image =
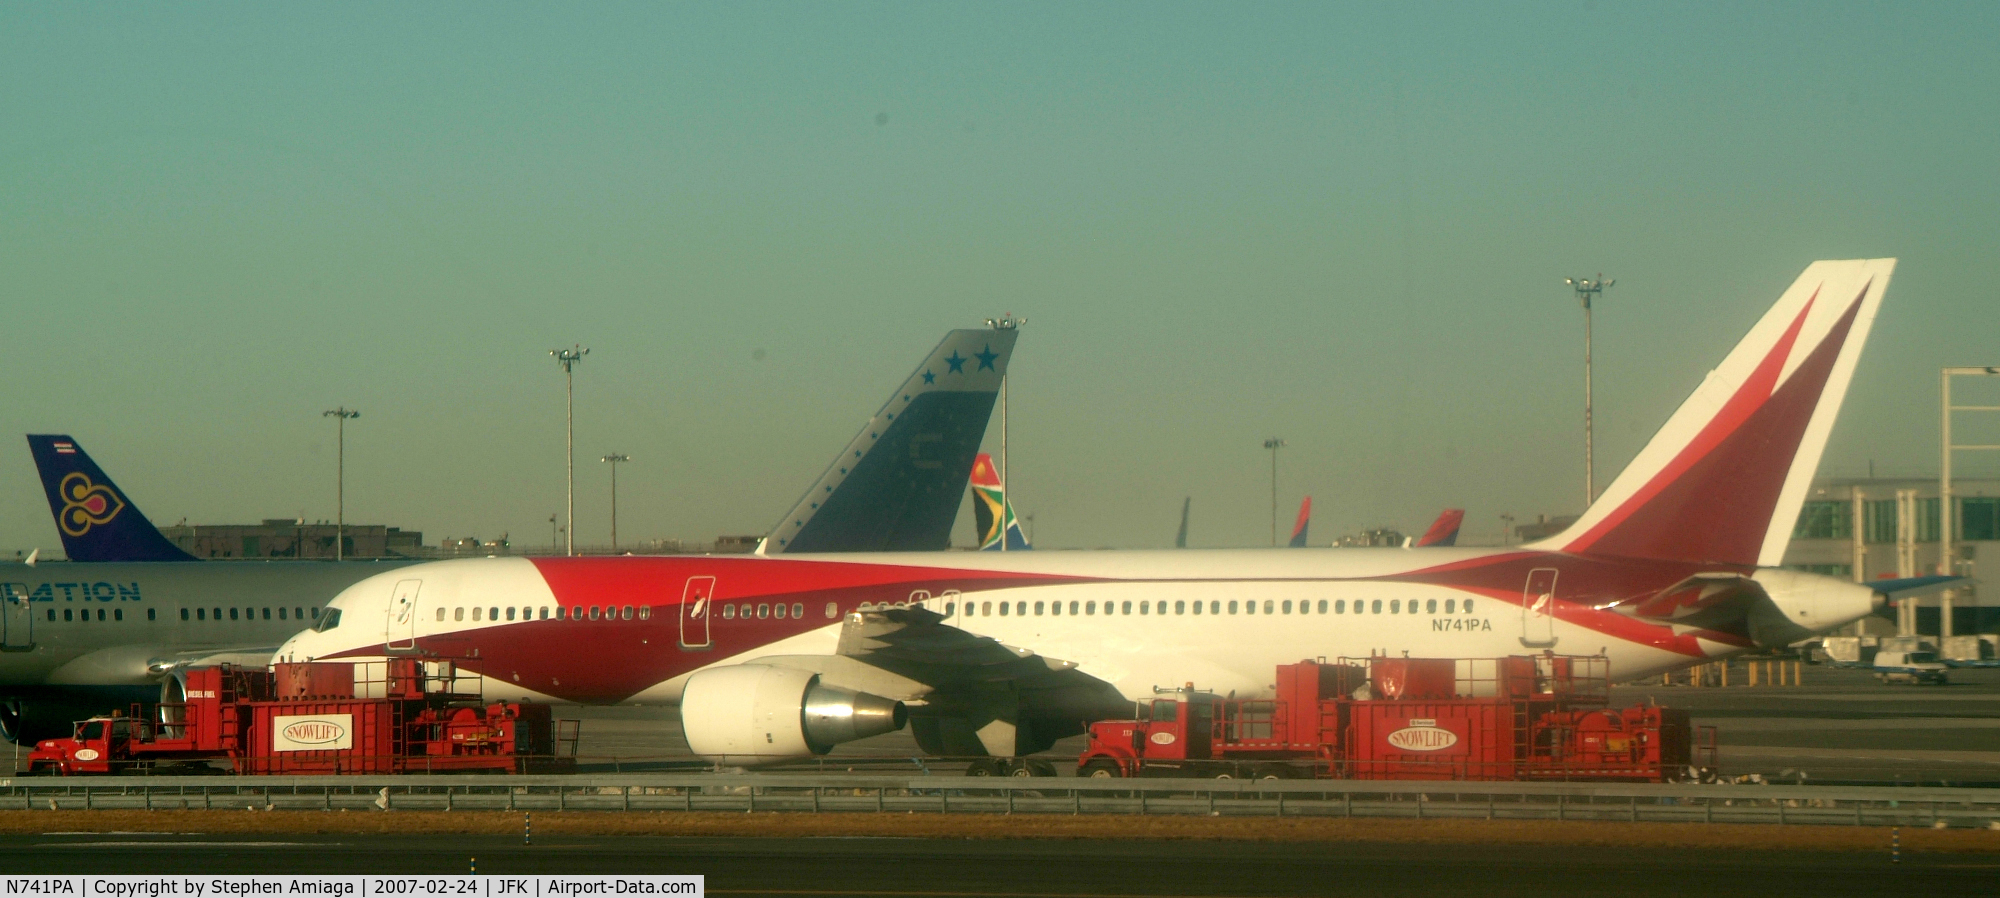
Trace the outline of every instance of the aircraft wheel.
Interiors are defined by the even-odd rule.
[[[972,762],[967,769],[966,775],[973,777],[992,777],[1002,775],[1003,770],[1001,761],[994,759],[980,759]]]

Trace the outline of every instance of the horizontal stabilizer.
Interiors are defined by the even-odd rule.
[[[1960,584],[1970,584],[1973,578],[1962,576],[1933,575],[1908,578],[1876,580],[1863,584],[1885,597],[1898,599],[1931,594],[1948,589]]]

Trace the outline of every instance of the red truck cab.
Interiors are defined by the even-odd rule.
[[[1219,700],[1214,694],[1182,691],[1173,698],[1158,698],[1138,703],[1138,719],[1098,721],[1090,726],[1090,744],[1079,769],[1083,776],[1103,778],[1140,776],[1142,768],[1162,767],[1164,775],[1189,775],[1182,771],[1198,762],[1212,760],[1215,713]]]
[[[28,757],[30,774],[53,774],[62,775],[123,772],[136,765],[133,745],[150,737],[150,727],[147,721],[120,715],[105,715],[78,722],[71,737],[40,741]]]

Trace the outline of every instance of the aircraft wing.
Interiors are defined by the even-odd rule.
[[[948,625],[944,616],[923,607],[891,607],[851,613],[845,619],[834,655],[771,656],[752,663],[814,670],[824,682],[910,703],[913,733],[927,752],[947,756],[1024,754],[1082,730],[1081,721],[1129,711],[1129,703],[1110,684],[1077,670],[1073,662],[1050,658]]]
[[[154,676],[163,676],[177,669],[213,666],[227,663],[240,667],[254,667],[261,668],[269,664],[280,647],[273,645],[212,648],[168,653],[153,657],[147,664],[148,673]]]

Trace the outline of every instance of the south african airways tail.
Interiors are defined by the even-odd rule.
[[[976,458],[970,477],[970,485],[975,498],[974,509],[976,531],[980,537],[980,550],[997,551],[1002,550],[1003,530],[999,522],[1004,522],[1005,549],[1009,551],[1028,550],[1032,548],[1024,535],[1019,522],[1005,494],[1004,486],[989,454],[981,452]]]
[[[68,559],[80,562],[142,562],[198,560],[170,542],[90,458],[70,435],[28,434],[27,439]]]

